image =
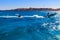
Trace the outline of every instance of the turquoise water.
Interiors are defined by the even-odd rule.
[[[48,16],[47,15],[48,12],[51,14],[56,13],[54,11],[41,11],[35,10],[31,11],[33,10],[24,11],[20,10],[21,11],[17,10],[13,10],[15,11],[0,11],[0,16],[8,16],[6,15],[11,16],[16,16],[14,15],[19,14],[23,16],[29,16],[36,15],[43,16],[46,18],[34,18],[36,17],[30,18],[31,17],[23,18],[0,18],[0,40],[60,40],[60,31],[59,26],[60,28],[59,24],[60,26],[60,21],[59,17],[60,19],[58,12],[56,12],[57,14],[56,15],[49,18],[48,18],[44,16]]]

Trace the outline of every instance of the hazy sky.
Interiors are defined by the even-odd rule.
[[[38,8],[42,8],[40,7],[45,8],[60,8],[60,0],[0,0],[0,9],[9,9],[20,8],[33,7]]]

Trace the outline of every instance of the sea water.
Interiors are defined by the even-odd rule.
[[[0,17],[0,40],[60,40],[60,16],[59,12],[53,11],[46,11],[32,10],[13,10],[15,11],[11,10],[10,11],[8,10],[3,10],[5,11],[0,11],[0,16],[14,16],[18,15],[25,16],[33,16],[34,15],[43,16],[44,18],[30,17],[17,18],[13,17],[15,18],[10,17],[12,18],[6,17],[8,18],[4,17]],[[46,17],[48,12],[50,13],[48,14],[52,14],[57,13],[56,15],[49,17],[51,18]]]

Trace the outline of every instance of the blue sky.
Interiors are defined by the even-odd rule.
[[[60,8],[60,0],[0,0],[0,9],[9,9],[22,8],[26,8],[30,7],[39,8]]]

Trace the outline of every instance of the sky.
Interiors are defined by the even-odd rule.
[[[60,0],[0,0],[0,7],[1,11],[3,8],[3,10],[6,9],[10,9],[23,8],[30,8],[28,7],[37,8],[60,8]]]

